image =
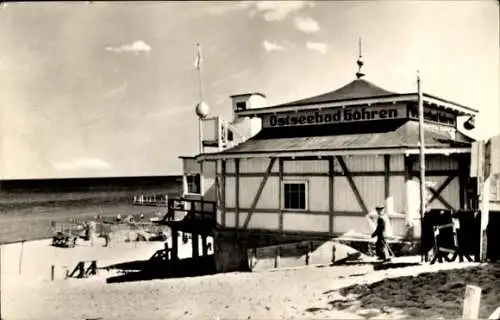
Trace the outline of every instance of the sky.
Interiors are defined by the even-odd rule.
[[[385,89],[400,93],[416,92],[416,73],[420,71],[423,91],[480,110],[476,124],[485,136],[498,132],[500,120],[499,103],[499,10],[498,1],[332,1],[134,2],[32,2],[3,4],[0,12],[0,178],[19,179],[180,174],[182,163],[178,156],[189,156],[197,153],[197,119],[193,110],[199,101],[197,71],[194,65],[197,43],[201,43],[204,98],[210,106],[210,113],[231,120],[230,95],[249,92],[263,92],[269,105],[300,99],[333,90],[355,79],[358,39],[362,37],[365,79]]]

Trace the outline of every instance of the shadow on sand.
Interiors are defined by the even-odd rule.
[[[124,274],[107,278],[106,283],[117,283],[158,279],[201,276],[215,274],[216,272],[215,264],[213,255],[209,255],[196,258],[191,258],[174,261],[148,260],[140,260],[112,265],[102,268],[105,270],[118,270],[124,273]]]

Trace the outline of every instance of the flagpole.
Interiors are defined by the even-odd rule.
[[[198,72],[199,91],[199,95],[200,103],[204,102],[203,96],[202,73],[201,64],[202,60],[201,51],[201,47],[200,43],[197,43],[197,56],[196,65]],[[198,147],[199,154],[202,154],[203,152],[202,121],[201,117],[198,117],[198,132],[199,142],[198,140],[199,148]]]
[[[425,203],[425,154],[424,131],[424,119],[423,96],[421,86],[420,72],[418,70],[417,73],[418,101],[419,123],[419,135],[420,157],[420,214],[420,229],[421,227],[420,236],[420,244],[422,248],[422,236],[423,232],[422,228],[423,224],[423,216],[424,218],[426,204]],[[424,254],[422,251],[421,260],[423,262]]]

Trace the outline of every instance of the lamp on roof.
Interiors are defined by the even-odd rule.
[[[475,129],[475,116],[470,116],[467,121],[464,122],[464,125],[463,125],[466,130],[471,130]]]

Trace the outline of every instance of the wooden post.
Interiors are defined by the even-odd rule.
[[[191,239],[192,249],[192,257],[194,258],[198,258],[199,256],[199,234],[194,232],[193,231]]]
[[[171,260],[175,260],[174,261],[178,260],[178,233],[177,229],[172,227],[171,230],[172,247],[171,250]]]
[[[480,191],[480,225],[479,260],[481,262],[485,262],[487,257],[487,234],[486,232],[489,220],[489,211],[490,191],[490,187],[491,179],[490,181],[491,167],[491,142],[489,139],[484,145],[484,156],[481,157],[481,160],[484,161],[484,165],[482,167],[483,171],[477,174],[483,176],[483,182]]]
[[[51,265],[51,281],[54,281],[55,273],[55,266],[53,265]]]
[[[279,267],[280,253],[280,249],[279,244],[276,248],[275,255],[274,267],[277,268]]]
[[[23,273],[22,272],[22,267],[23,253],[24,245],[24,241],[25,240],[21,241],[21,249],[19,261],[19,274]]]
[[[207,235],[203,234],[202,236],[201,234],[202,246],[202,254],[203,256],[207,256],[208,254],[208,248]]]
[[[236,228],[240,228],[240,212],[239,214],[240,206],[240,189],[239,185],[240,179],[240,159],[234,159],[235,167],[235,224]]]
[[[330,234],[333,234],[334,230],[334,200],[335,202],[334,195],[335,191],[334,190],[335,185],[334,182],[334,158],[335,157],[332,156],[328,157],[328,179],[329,207],[329,230]]]
[[[419,159],[420,171],[420,219],[420,246],[422,246],[423,219],[425,214],[426,209],[425,194],[425,169],[426,171],[425,163],[424,122],[424,117],[423,94],[421,88],[421,83],[420,76],[418,73],[417,77],[418,97],[419,130],[419,137],[420,155]],[[421,257],[421,262],[425,261],[423,255]]]
[[[462,319],[478,319],[479,313],[479,308],[481,292],[481,288],[473,285],[467,285],[466,288],[463,307],[463,312]]]

